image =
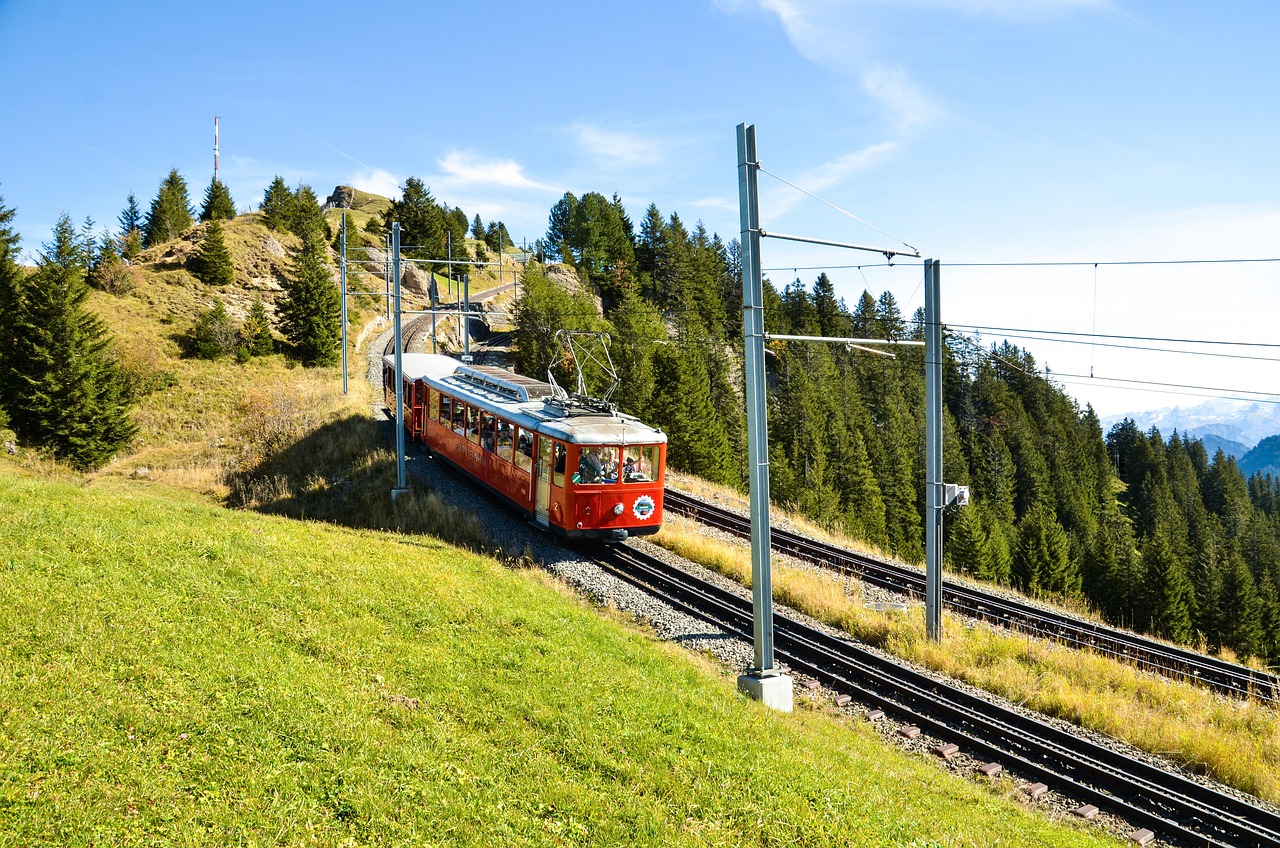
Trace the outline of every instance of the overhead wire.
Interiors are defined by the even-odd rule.
[[[1280,393],[1241,389],[1216,387],[1112,377],[1100,377],[1049,371],[1043,373],[1030,371],[986,348],[963,333],[956,332],[949,327],[946,332],[947,337],[964,342],[980,354],[996,361],[1025,375],[1049,381],[1051,377],[1076,385],[1097,385],[1098,381],[1123,384],[1127,390],[1156,392],[1168,394],[1187,394],[1192,396],[1227,399],[1270,404],[1280,404]],[[1170,389],[1178,389],[1190,391],[1167,391]],[[1250,397],[1239,397],[1246,394]]]
[[[808,196],[822,203],[854,220],[899,243],[918,253],[918,248],[891,234],[860,217],[821,197],[807,190],[764,168],[756,163],[759,171]]]
[[[1153,337],[1118,334],[1089,334],[1078,332],[1001,327],[947,322],[949,327],[1000,333],[1033,333],[1056,336],[1070,336],[1137,341],[1189,344],[1275,348],[1280,348],[1280,343],[1253,342],[1197,339],[1166,337]]]

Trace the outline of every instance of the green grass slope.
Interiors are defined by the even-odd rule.
[[[780,716],[734,694],[731,680],[695,657],[663,645],[563,594],[538,571],[510,571],[494,561],[420,538],[361,532],[216,508],[193,494],[109,478],[91,484],[32,479],[0,466],[0,845],[314,844],[325,845],[874,845],[953,846],[1114,844],[1103,837],[1056,825],[983,787],[887,749],[866,725],[842,723],[812,709]]]

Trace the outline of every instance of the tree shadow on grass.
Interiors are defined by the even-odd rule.
[[[228,474],[230,506],[299,519],[321,521],[346,527],[430,535],[455,545],[483,551],[489,547],[482,522],[471,512],[459,509],[420,481],[409,480],[409,490],[392,502],[390,493],[397,481],[397,465],[394,453],[386,445],[386,424],[356,414],[320,426],[293,440],[286,432],[274,433],[266,426],[257,433],[258,456],[250,456],[242,469]]]

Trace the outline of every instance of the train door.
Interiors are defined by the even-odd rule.
[[[552,440],[543,437],[539,437],[538,460],[536,464],[535,500],[534,519],[539,526],[545,528],[549,526],[549,511],[551,495]]]

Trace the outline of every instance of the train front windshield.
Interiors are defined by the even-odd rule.
[[[608,484],[620,482],[629,483],[653,483],[657,471],[658,447],[654,445],[640,446],[624,446],[620,448],[609,446],[581,448],[579,462],[573,481],[580,484]]]

